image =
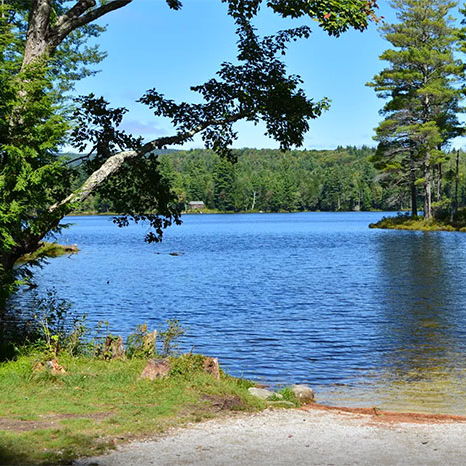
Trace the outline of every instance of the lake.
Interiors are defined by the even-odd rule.
[[[466,268],[466,235],[461,233],[370,230],[366,225],[381,218],[383,213],[344,213],[247,214],[223,215],[184,215],[183,225],[170,228],[161,244],[149,245],[142,241],[147,228],[139,225],[121,229],[113,225],[110,217],[68,217],[67,221],[74,224],[58,238],[62,244],[78,244],[80,254],[51,260],[37,275],[41,291],[52,283],[60,296],[72,302],[74,311],[88,314],[91,323],[107,319],[113,332],[126,335],[140,322],[159,329],[166,319],[178,319],[187,330],[181,349],[219,357],[222,367],[233,375],[246,377],[275,386],[305,382],[316,390],[318,401],[333,405],[374,406],[387,409],[466,414],[466,287],[464,283]]]

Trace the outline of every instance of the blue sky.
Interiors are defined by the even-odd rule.
[[[190,86],[201,83],[213,76],[222,62],[235,60],[235,29],[232,19],[226,15],[225,5],[218,0],[184,0],[183,10],[171,11],[163,0],[136,0],[131,4],[108,15],[103,22],[109,29],[98,39],[102,49],[109,54],[99,66],[102,72],[77,84],[76,92],[80,94],[94,93],[105,97],[114,106],[123,106],[129,109],[124,125],[135,135],[142,135],[146,140],[163,135],[173,134],[173,130],[168,120],[157,118],[144,106],[135,102],[147,89],[155,88],[171,99],[191,101],[197,97],[189,90]],[[311,121],[311,128],[305,138],[304,149],[330,149],[340,145],[374,145],[373,130],[381,118],[378,112],[383,103],[365,83],[384,66],[377,57],[390,45],[381,38],[376,25],[372,24],[365,32],[350,31],[337,38],[329,37],[311,22],[313,32],[310,38],[291,45],[285,60],[290,72],[301,75],[307,95],[317,100],[327,96],[332,101],[331,108],[318,119]],[[240,135],[233,147],[276,148],[278,143],[264,135],[264,127],[239,122],[236,127]],[[293,21],[285,20],[264,10],[255,21],[260,33],[269,34],[283,28],[304,24],[304,20]],[[379,13],[391,22],[395,15],[385,0],[380,3]],[[196,139],[183,147],[202,147],[202,141]],[[454,145],[461,146],[463,142],[459,141]]]

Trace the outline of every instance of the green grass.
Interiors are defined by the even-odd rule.
[[[255,411],[265,407],[266,403],[249,395],[247,390],[252,383],[223,374],[219,381],[200,370],[189,355],[174,360],[172,375],[155,381],[141,380],[139,376],[146,362],[140,359],[106,361],[88,358],[75,358],[63,355],[58,359],[67,371],[65,375],[53,376],[46,372],[34,372],[33,368],[38,356],[24,356],[15,361],[0,364],[0,464],[57,464],[66,463],[77,457],[98,454],[122,442],[139,437],[152,436],[170,427],[221,415],[232,410]]]
[[[75,246],[68,246],[57,244],[59,243],[42,242],[40,247],[33,253],[24,255],[18,262],[20,263],[31,262],[43,257],[48,257],[53,258],[65,255],[76,254],[80,250]]]
[[[378,222],[370,224],[369,228],[391,229],[402,230],[429,231],[455,231],[466,232],[466,224],[462,221],[456,221],[450,224],[447,220],[433,219],[425,219],[422,217],[410,217],[406,215],[401,215],[393,217],[384,217]]]

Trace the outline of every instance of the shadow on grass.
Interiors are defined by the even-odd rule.
[[[9,438],[4,434],[0,431],[0,465],[22,465],[39,464],[32,459],[26,452],[26,446],[24,441],[22,441],[16,437],[15,439]]]

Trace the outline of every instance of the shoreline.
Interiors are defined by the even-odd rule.
[[[393,465],[406,464],[415,465],[466,464],[466,446],[463,441],[466,434],[466,417],[460,421],[450,419],[432,422],[410,416],[408,420],[387,420],[380,423],[380,417],[373,414],[349,411],[339,408],[329,410],[321,406],[313,406],[298,409],[280,410],[270,409],[257,413],[245,415],[235,415],[222,419],[215,419],[170,430],[164,434],[139,440],[119,446],[116,451],[106,455],[80,459],[74,462],[74,466],[125,466],[129,464],[150,464],[156,457],[158,466],[172,466],[176,464],[202,465],[237,464],[281,466],[285,464],[301,464],[312,465],[331,464],[372,465],[376,464]]]
[[[403,423],[440,424],[441,423],[466,423],[466,415],[441,414],[435,413],[402,411],[384,410],[373,407],[360,407],[338,406],[334,406],[316,402],[303,405],[299,409],[306,411],[316,410],[319,411],[363,415],[371,416],[374,420],[381,422],[396,423],[396,422]]]
[[[3,411],[0,417],[0,464],[32,464],[47,461],[60,464],[94,454],[98,464],[146,464],[165,439],[191,435],[195,431],[201,434],[185,451],[188,464],[206,464],[200,456],[198,463],[188,461],[198,450],[199,442],[207,442],[205,449],[210,445],[208,426],[214,425],[213,435],[223,429],[219,446],[235,435],[235,423],[241,422],[240,441],[250,442],[252,437],[265,446],[259,462],[269,451],[268,440],[285,424],[288,438],[299,437],[307,441],[295,447],[305,449],[310,435],[323,426],[325,434],[343,428],[342,435],[328,437],[328,442],[347,442],[347,435],[355,435],[353,441],[366,440],[364,432],[359,432],[361,421],[372,429],[411,426],[434,429],[445,426],[459,426],[466,437],[466,415],[390,411],[371,407],[333,406],[318,402],[303,403],[300,407],[298,395],[293,398],[283,388],[280,399],[270,397],[266,400],[249,391],[255,384],[250,381],[210,372],[203,355],[182,355],[176,358],[158,360],[171,371],[159,377],[159,371],[149,377],[148,367],[154,367],[147,358],[119,358],[74,357],[64,353],[50,365],[43,362],[45,356],[40,353],[31,354],[0,365]],[[137,444],[145,439],[153,439],[146,458],[139,461]],[[115,447],[126,451],[131,457],[123,456],[120,463],[112,461],[121,452],[109,453]],[[176,452],[170,451],[167,463],[156,464],[178,465]],[[254,454],[255,442],[246,447],[244,461]],[[13,385],[26,396],[19,405],[15,392],[10,389]],[[61,399],[59,403],[49,400],[51,391]],[[289,464],[294,458],[294,450],[289,451],[289,461],[280,464]],[[360,423],[355,426],[342,425],[348,421]],[[50,429],[55,431],[54,439],[48,436]],[[395,442],[389,447],[396,453]],[[255,419],[261,421],[256,425],[250,425]],[[234,454],[235,441],[229,454]],[[333,451],[331,447],[325,453],[331,455]],[[219,460],[212,464],[228,464]]]
[[[437,231],[458,232],[462,233],[466,232],[466,225],[461,217],[451,223],[447,221],[439,220],[434,218],[426,219],[423,217],[412,217],[405,215],[398,215],[396,216],[384,217],[377,222],[369,224],[369,228],[374,229],[396,230],[411,231],[423,231],[427,232],[432,231]]]
[[[202,211],[184,211],[180,214],[183,216],[188,215],[214,215],[257,214],[284,214],[307,213],[331,213],[335,214],[354,213],[376,213],[380,212],[396,213],[401,212],[398,210],[391,211],[371,210],[363,210],[333,211],[317,210],[313,211],[303,210],[290,210],[292,211],[285,210],[270,212],[272,211],[240,211],[236,212],[230,211],[224,211],[204,210]],[[105,216],[112,217],[122,215],[117,213],[111,212],[73,212],[66,216],[70,217],[99,216]]]

